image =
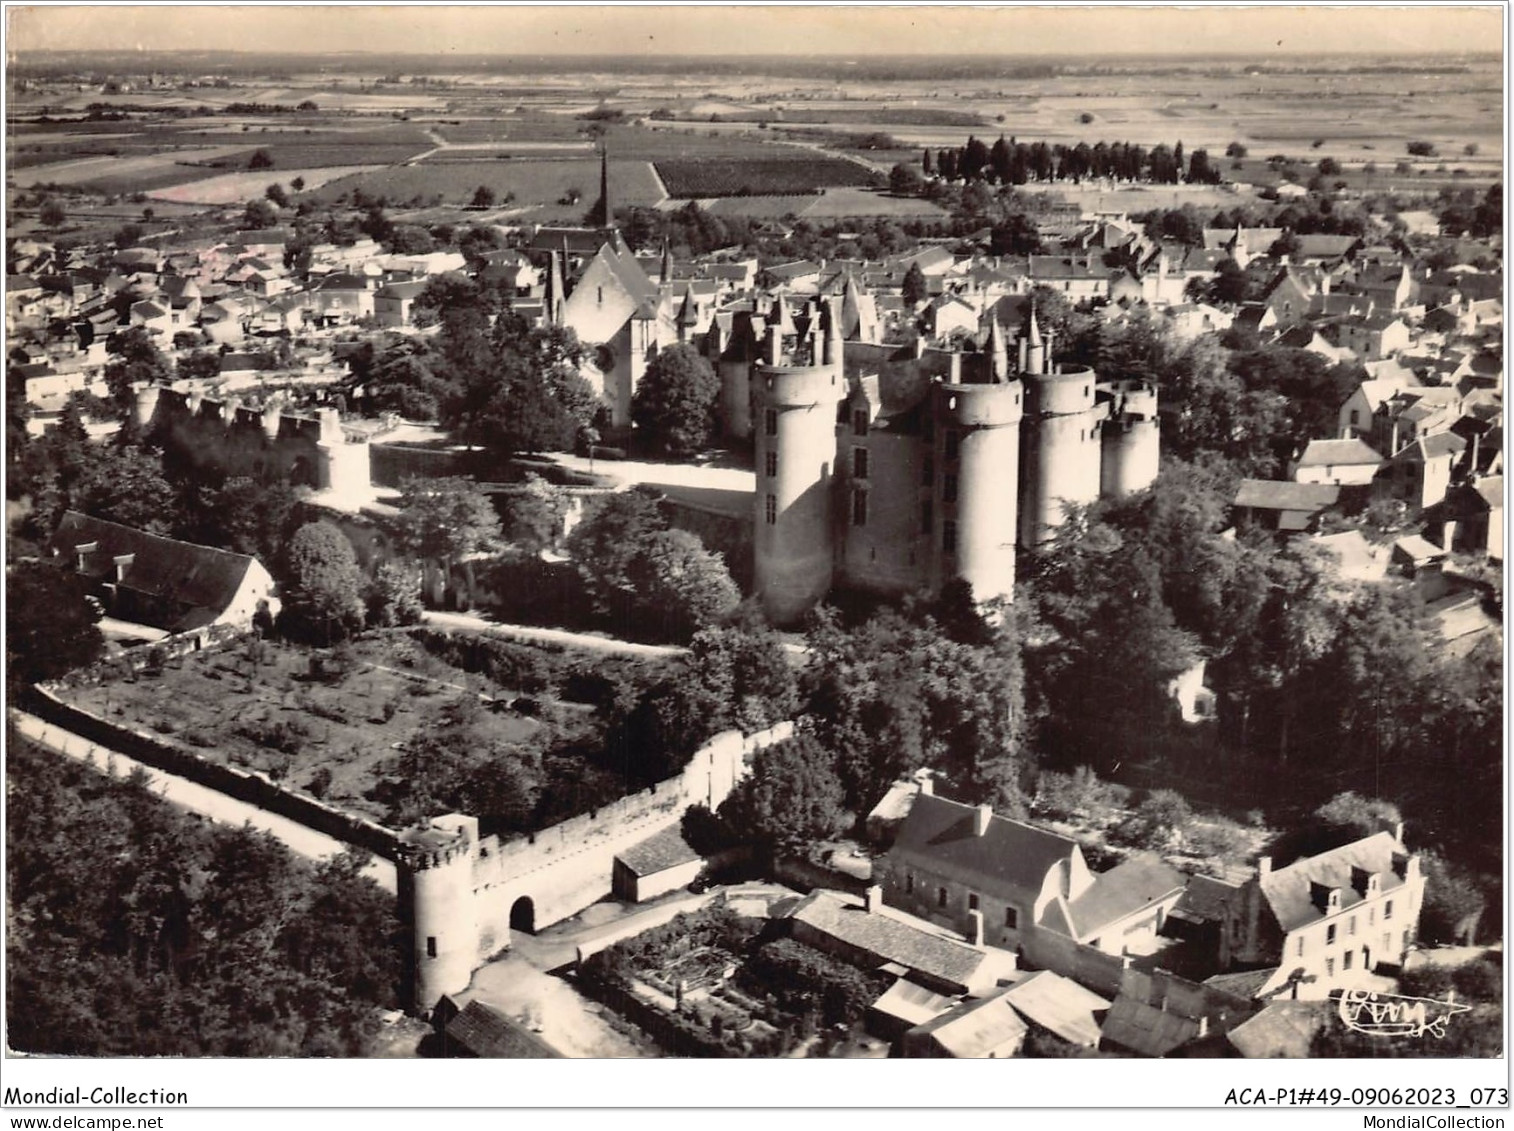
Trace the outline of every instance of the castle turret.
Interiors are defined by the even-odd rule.
[[[935,478],[934,579],[937,586],[957,577],[968,582],[977,601],[1012,597],[1015,577],[1023,386],[1020,382],[995,376],[988,383],[941,383],[932,388],[932,409],[935,422],[934,462],[939,471]]]
[[[988,343],[988,352],[990,357],[991,377],[995,383],[1009,380],[1009,367],[1007,343],[1005,339],[1002,326],[996,317],[992,319]]]
[[[1023,375],[1025,386],[1025,413],[1022,431],[1020,542],[1031,547],[1051,539],[1054,529],[1064,521],[1066,504],[1092,504],[1100,494],[1100,412],[1095,399],[1095,373],[1088,367],[1071,365],[1038,372],[1033,366]],[[1029,349],[1033,356],[1037,348],[1033,341]]]
[[[694,296],[691,284],[686,289],[677,317],[677,324],[678,342],[687,344],[692,338],[698,323],[698,313],[696,301]]]
[[[832,462],[836,456],[836,408],[848,392],[842,378],[841,346],[831,327],[826,330],[831,361],[812,365],[810,351],[796,358],[793,338],[785,342],[780,328],[786,321],[792,334],[792,322],[775,310],[769,325],[764,360],[753,367],[752,392],[756,421],[755,581],[766,612],[776,624],[791,623],[823,597],[831,586],[834,560],[832,518]]]
[[[479,957],[479,933],[474,906],[473,869],[478,840],[477,819],[458,814],[433,819],[429,828],[412,830],[404,835],[405,848],[397,869],[401,909],[409,916],[414,951],[412,1001],[417,1013],[428,1015],[442,996],[466,990]]]
[[[1100,387],[1099,394],[1111,397],[1112,414],[1102,424],[1102,447],[1100,493],[1103,497],[1118,498],[1150,487],[1159,473],[1160,451],[1159,423],[1156,389],[1145,382],[1129,381]]]

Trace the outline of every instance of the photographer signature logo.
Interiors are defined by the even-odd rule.
[[[1470,1011],[1470,1006],[1457,1004],[1451,999],[1416,998],[1351,988],[1343,992],[1339,1000],[1338,1011],[1341,1021],[1348,1029],[1378,1037],[1422,1037],[1429,1034],[1441,1039],[1445,1036],[1451,1018],[1460,1013]]]

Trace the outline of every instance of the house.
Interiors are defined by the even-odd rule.
[[[554,1059],[562,1056],[525,1027],[500,1010],[475,999],[454,1015],[442,1028],[442,1052],[449,1057],[476,1058]]]
[[[1183,885],[1180,875],[1154,857],[1138,856],[1103,874],[1089,872],[1077,842],[1026,823],[995,816],[989,806],[970,806],[935,796],[930,779],[924,780],[883,866],[882,880],[887,903],[962,933],[966,938],[1013,950],[1027,944],[1036,952],[1041,931],[1108,955],[1148,952],[1167,912],[1179,899]]]
[[[1112,1002],[1068,979],[1047,969],[1027,974],[1015,981],[1004,993],[1004,1000],[1034,1029],[1041,1029],[1074,1046],[1085,1048],[1097,1048],[1101,1037],[1101,1026]]]
[[[935,796],[929,778],[920,785],[919,793],[882,865],[881,883],[887,903],[972,938],[1013,950],[1051,914],[1064,927],[1070,920],[1067,904],[1087,892],[1095,882],[1076,841],[1026,823],[996,816],[988,806],[970,806]]]
[[[1369,360],[1381,360],[1399,353],[1408,348],[1411,338],[1409,327],[1401,318],[1387,314],[1380,314],[1360,321],[1347,319],[1339,323],[1341,339],[1340,344],[1360,357]]]
[[[1303,483],[1247,479],[1240,483],[1233,503],[1236,526],[1252,525],[1282,533],[1294,533],[1312,529],[1323,512],[1336,505],[1340,498],[1341,488],[1332,484]]]
[[[1276,998],[1323,999],[1333,990],[1359,984],[1378,967],[1399,967],[1415,938],[1425,883],[1417,858],[1404,847],[1401,825],[1274,869],[1270,857],[1260,857],[1253,875],[1237,882],[1195,875],[1173,913],[1185,921],[1207,924],[1220,966],[1247,970],[1265,968],[1265,976],[1252,978],[1254,999],[1265,1001]]]
[[[275,582],[255,557],[166,538],[69,510],[49,543],[51,556],[88,580],[109,616],[173,634],[220,624],[247,630],[260,609],[276,612]]]
[[[1461,415],[1462,396],[1456,388],[1442,385],[1417,387],[1398,391],[1379,405],[1373,416],[1368,442],[1377,450],[1391,456],[1420,438],[1448,431]]]
[[[1239,1054],[1248,1059],[1307,1058],[1310,1054],[1314,1039],[1327,1024],[1334,1009],[1329,1003],[1317,1001],[1274,1000],[1257,1013],[1227,1033],[1226,1038]]]
[[[1444,499],[1452,483],[1454,468],[1468,444],[1462,437],[1452,432],[1438,432],[1414,440],[1398,451],[1380,471],[1374,485],[1379,496],[1400,499],[1415,509],[1424,509],[1435,505]]]
[[[166,336],[172,333],[172,321],[170,311],[164,306],[152,301],[143,300],[132,304],[130,311],[130,325],[134,327],[143,327],[150,333]]]
[[[759,279],[763,286],[772,289],[781,289],[798,294],[817,293],[821,279],[822,265],[806,260],[800,260],[770,266],[762,270]]]
[[[1012,953],[971,942],[950,931],[884,905],[881,891],[874,886],[860,899],[838,892],[819,889],[796,904],[787,917],[793,938],[865,969],[884,969],[941,995],[985,994],[1016,971],[1016,959]]]
[[[1296,246],[1290,256],[1293,261],[1303,264],[1321,264],[1348,258],[1360,247],[1362,240],[1356,236],[1319,233],[1295,235]]]
[[[392,283],[377,290],[373,296],[373,312],[375,321],[381,328],[403,328],[411,326],[415,301],[428,285],[423,279],[408,282]]]
[[[1007,999],[1008,989],[1001,989],[960,1006],[906,1032],[902,1042],[903,1056],[910,1058],[997,1059],[1013,1057],[1019,1050],[1028,1032],[1028,1026]]]
[[[1382,457],[1364,442],[1358,439],[1339,439],[1335,440],[1312,440],[1289,465],[1289,478],[1298,483],[1331,484],[1339,486],[1369,486],[1383,463]]]
[[[1502,561],[1504,530],[1503,475],[1479,476],[1466,483],[1455,486],[1448,491],[1439,513],[1441,543],[1459,552],[1485,555],[1496,561]]]
[[[374,316],[374,287],[365,275],[342,271],[327,274],[305,292],[309,315],[323,325],[342,324]]]
[[[610,411],[612,426],[619,428],[629,427],[631,402],[638,383],[661,340],[675,340],[676,328],[660,324],[661,294],[618,238],[601,246],[590,261],[565,301],[556,298],[559,309],[552,321],[573,329],[580,341],[589,347],[589,359],[585,364],[584,375],[599,392]],[[561,285],[556,263],[549,274],[549,313]],[[812,265],[818,281],[818,265]]]
[[[904,978],[900,978],[870,1006],[866,1020],[868,1030],[878,1036],[890,1041],[897,1041],[909,1030],[931,1021],[956,1008],[959,1003],[956,997],[938,993]]]
[[[1251,1015],[1254,1008],[1249,1000],[1209,983],[1196,983],[1161,970],[1148,972],[1127,968],[1102,1024],[1100,1048],[1155,1058],[1165,1057],[1200,1042],[1213,1042]]]
[[[646,901],[687,886],[697,878],[705,861],[684,839],[679,826],[673,825],[622,851],[615,856],[612,868],[612,891],[617,897],[634,903]]]
[[[1182,303],[1168,307],[1164,313],[1171,334],[1179,341],[1188,341],[1207,333],[1221,333],[1230,328],[1234,320],[1234,315],[1204,303]]]

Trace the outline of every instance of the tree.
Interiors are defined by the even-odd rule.
[[[1237,159],[1241,159],[1246,157],[1248,153],[1247,147],[1238,141],[1233,141],[1227,145],[1225,152],[1227,157]]]
[[[1034,220],[1022,212],[1013,212],[992,229],[990,249],[996,255],[1028,256],[1040,253],[1043,249],[1043,244]]]
[[[585,352],[570,328],[555,326],[532,327],[526,319],[507,308],[496,315],[491,336],[486,311],[476,307],[452,312],[443,321],[441,336],[443,353],[459,379],[460,393],[444,410],[444,420],[463,440],[478,443],[500,459],[523,452],[571,450],[581,427],[592,422],[599,401],[580,371]]]
[[[651,362],[636,389],[631,408],[632,418],[640,433],[656,453],[677,457],[692,455],[707,446],[717,426],[716,412],[721,388],[720,382],[709,363],[691,346],[679,344],[663,349]]]
[[[632,590],[643,617],[663,639],[684,640],[701,629],[718,624],[730,616],[740,602],[740,594],[725,565],[723,557],[705,549],[698,536],[685,530],[668,530],[652,535],[630,564]]]
[[[554,546],[562,530],[569,502],[563,490],[535,474],[528,474],[523,485],[504,499],[504,539],[520,550],[533,556]]]
[[[143,230],[140,225],[133,223],[126,223],[114,233],[113,242],[117,248],[122,249],[136,247],[140,242],[143,236]]]
[[[241,223],[241,228],[254,230],[270,228],[277,223],[278,214],[273,204],[265,199],[256,199],[248,201],[245,207]]]
[[[912,309],[916,307],[929,296],[929,289],[923,271],[918,262],[911,263],[902,281],[902,297],[907,308]]]
[[[470,207],[481,210],[493,208],[496,202],[496,193],[492,188],[486,185],[480,185],[475,190],[470,202]]]
[[[289,208],[290,201],[287,192],[280,183],[271,183],[265,190],[265,198],[279,208]]]
[[[419,623],[423,611],[419,596],[421,581],[418,571],[399,562],[385,562],[379,566],[366,595],[367,623],[370,627],[395,627]]]
[[[901,162],[893,166],[889,175],[889,191],[897,196],[911,197],[918,194],[924,183],[920,172],[912,165]]]
[[[50,196],[44,198],[39,207],[39,218],[42,223],[50,228],[56,229],[62,226],[68,216],[62,203],[56,198]]]
[[[269,150],[265,148],[259,148],[249,157],[247,168],[254,171],[273,167],[275,162]]]
[[[104,653],[104,639],[97,626],[104,610],[90,598],[81,577],[50,564],[31,561],[20,563],[8,571],[6,582],[6,636],[7,679],[14,686],[55,679],[94,662]]]
[[[330,644],[360,629],[365,617],[364,591],[366,587],[351,543],[336,524],[323,520],[307,524],[295,532],[286,551],[284,577],[287,583],[280,620],[280,631]]]
[[[1154,790],[1144,799],[1132,814],[1113,831],[1115,838],[1123,843],[1144,849],[1160,851],[1171,847],[1181,840],[1192,820],[1192,813],[1187,801],[1181,794],[1171,790]]]
[[[290,181],[290,187],[296,192],[300,192],[304,190],[306,183],[303,176],[297,176]]]
[[[667,529],[667,524],[658,507],[655,495],[633,489],[607,496],[576,526],[568,538],[567,548],[591,596],[602,612],[608,612],[617,594],[630,589],[632,584],[631,564],[653,534]]]
[[[440,563],[445,575],[450,578],[452,567],[469,555],[497,550],[501,539],[501,523],[491,498],[473,481],[457,477],[435,478],[406,477],[401,483],[400,511],[393,524],[396,541],[408,554],[420,561]]]
[[[144,326],[135,326],[111,336],[107,344],[107,352],[115,359],[106,366],[104,375],[118,418],[124,420],[135,413],[135,393],[138,386],[148,384],[167,383],[171,373],[168,362]]]
[[[721,711],[715,725],[722,729],[733,727],[749,734],[796,716],[799,704],[797,679],[778,635],[756,618],[738,619],[728,627],[708,627],[696,633],[690,644],[690,676],[703,686]]]
[[[841,831],[846,819],[842,789],[829,755],[814,735],[802,730],[789,739],[769,746],[755,753],[751,772],[741,780],[717,813],[741,838],[767,849],[794,851]]]
[[[1324,157],[1318,163],[1318,168],[1320,176],[1339,176],[1342,171],[1339,161],[1331,157]]]
[[[1406,150],[1410,156],[1431,157],[1436,156],[1436,148],[1433,143],[1421,140],[1407,142]]]

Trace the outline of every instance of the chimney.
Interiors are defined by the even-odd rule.
[[[985,835],[989,827],[993,814],[992,806],[986,803],[977,806],[974,812],[973,824],[975,836],[981,837]]]
[[[1263,855],[1258,858],[1256,869],[1258,878],[1266,876],[1270,874],[1272,861],[1270,855]]]
[[[883,902],[882,886],[875,884],[866,888],[863,899],[864,910],[868,913],[874,913],[881,909]]]
[[[1394,823],[1392,830],[1395,841],[1401,844],[1404,842],[1404,824],[1401,820]]]
[[[113,558],[116,572],[115,581],[119,583],[123,582],[126,574],[131,566],[134,559],[134,554],[117,555]]]
[[[982,910],[973,909],[968,912],[970,927],[966,940],[973,946],[980,948],[984,946],[984,922]]]
[[[934,792],[934,785],[933,778],[928,775],[922,778],[919,782],[919,793],[928,796],[933,796]]]
[[[1198,1025],[1197,1039],[1201,1039],[1207,1037],[1208,1033],[1209,1024],[1207,1016],[1201,1016],[1197,1019]]]

